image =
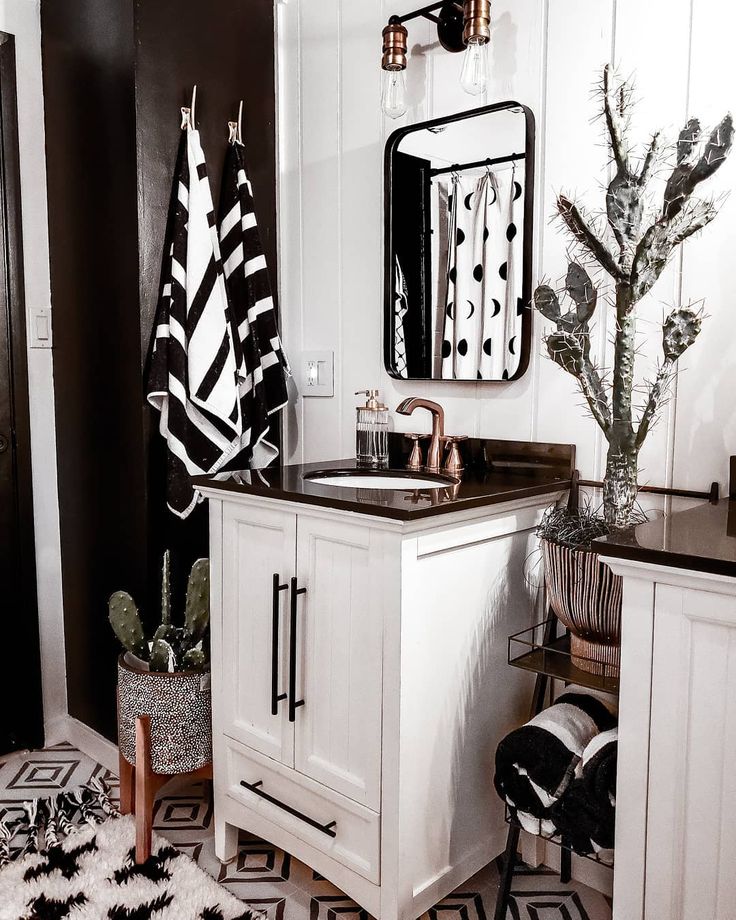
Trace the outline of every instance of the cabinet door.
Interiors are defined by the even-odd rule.
[[[295,713],[295,766],[300,772],[362,804],[378,811],[380,786],[383,586],[382,534],[366,526],[298,516],[297,564],[298,584],[307,591],[297,599],[297,693],[304,703]]]
[[[736,800],[736,597],[657,584],[655,606],[646,867],[645,920],[732,920],[736,915],[736,825],[734,811]]]
[[[221,710],[224,714],[223,730],[227,734],[259,752],[285,763],[293,763],[293,732],[288,720],[286,699],[278,701],[275,715],[272,710],[274,674],[278,696],[286,693],[288,677],[288,588],[274,590],[280,585],[288,586],[295,564],[296,532],[296,515],[285,512],[225,502],[223,514],[223,600],[222,663],[223,669]],[[274,586],[274,575],[279,577]]]

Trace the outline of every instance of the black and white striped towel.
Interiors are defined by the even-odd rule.
[[[182,134],[172,192],[162,268],[161,289],[156,314],[153,347],[146,384],[146,395],[152,406],[161,412],[159,429],[167,443],[167,505],[173,513],[184,519],[201,497],[191,486],[190,476],[216,472],[243,448],[243,424],[237,386],[237,357],[228,308],[210,187],[198,131],[194,128],[188,109],[182,109]]]
[[[243,429],[243,447],[241,453],[227,468],[236,469],[266,467],[278,454],[278,450],[269,437],[272,416],[287,404],[286,378],[290,373],[279,335],[266,261],[259,235],[250,182],[247,177],[244,146],[236,137],[232,137],[227,151],[220,202],[219,233],[226,287],[234,329],[239,375],[239,390]]]
[[[550,809],[550,818],[567,844],[581,855],[593,855],[604,863],[612,864],[614,856],[618,738],[618,730],[613,728],[594,737],[585,748],[574,779],[560,798]]]
[[[496,771],[494,781],[497,792],[513,810],[524,828],[532,833],[550,835],[558,831],[552,820],[551,809],[564,793],[574,778],[586,747],[596,735],[615,727],[617,718],[615,702],[609,695],[570,685],[554,704],[505,737],[498,746],[496,754]]]

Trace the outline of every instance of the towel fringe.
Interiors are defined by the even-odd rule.
[[[12,821],[8,821],[8,809],[0,810],[0,870],[16,857],[50,850],[60,846],[67,837],[78,828],[79,823],[74,820],[76,815],[83,822],[94,828],[106,818],[118,818],[120,814],[111,801],[107,784],[98,777],[93,777],[88,784],[69,792],[62,792],[50,797],[34,799],[21,803],[24,814]],[[13,853],[12,846],[13,840],[24,833],[28,835],[24,845]]]

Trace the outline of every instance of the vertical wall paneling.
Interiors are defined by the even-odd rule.
[[[546,279],[555,286],[561,286],[567,266],[568,241],[558,222],[552,219],[556,195],[562,192],[575,195],[589,208],[600,207],[601,184],[606,175],[607,155],[602,145],[602,124],[592,120],[595,102],[592,96],[592,83],[600,77],[601,66],[610,58],[613,16],[613,0],[590,4],[569,0],[554,0],[548,7],[545,132],[539,143],[544,147],[545,170],[538,187],[538,195],[543,203],[542,220],[545,228],[541,260],[537,268],[537,277]],[[597,426],[582,405],[584,401],[573,379],[550,361],[544,353],[539,364],[539,388],[536,406],[536,435],[537,439],[576,443],[579,468],[589,473],[599,473],[601,449]],[[603,364],[603,351],[606,305],[601,301],[598,311],[598,326],[591,344],[599,363]],[[533,347],[542,354],[541,334],[550,324],[537,322],[539,332]]]
[[[682,300],[686,303],[703,299],[707,316],[699,340],[685,356],[678,388],[674,445],[674,478],[677,483],[689,488],[715,478],[725,485],[727,460],[736,445],[736,414],[733,408],[733,395],[736,390],[736,349],[734,345],[735,322],[732,306],[734,298],[733,252],[736,235],[736,202],[731,192],[736,182],[736,158],[732,157],[717,174],[706,193],[722,198],[720,214],[701,236],[687,242],[683,258]],[[736,28],[736,13],[732,7],[707,0],[694,0],[692,13],[691,61],[688,106],[689,114],[697,114],[709,129],[726,111],[736,111],[736,89],[733,78],[733,51],[731,39]]]
[[[279,216],[278,251],[279,263],[289,264],[291,269],[287,274],[280,274],[280,295],[282,303],[290,305],[290,310],[281,310],[281,327],[285,342],[302,343],[304,337],[302,304],[303,300],[303,246],[302,203],[301,84],[300,80],[301,62],[300,6],[285,0],[277,0],[275,11],[278,40],[276,51],[277,81],[276,101],[279,143],[277,152],[279,180],[277,191]],[[296,379],[292,378],[289,383],[292,399],[284,414],[284,462],[302,462],[304,443],[299,433],[303,430],[303,401],[297,393]],[[291,360],[293,373],[299,374],[299,355],[291,353]]]
[[[341,126],[339,63],[340,59],[340,0],[306,0],[301,5],[301,69],[300,80],[303,118],[302,127],[302,227],[304,254],[302,279],[304,303],[310,306],[305,317],[303,339],[292,351],[314,348],[334,350],[336,357],[334,399],[310,399],[304,406],[304,424],[301,435],[306,456],[317,459],[334,458],[340,456],[339,405],[343,397],[341,382],[341,367],[346,356],[340,354],[340,328],[341,324],[340,277],[346,268],[341,257],[339,200],[341,179],[339,150]]]
[[[380,225],[382,217],[382,175],[381,112],[376,110],[375,99],[380,87],[380,71],[373,66],[376,55],[376,33],[380,37],[380,22],[375,5],[369,3],[349,4],[341,3],[341,27],[340,84],[342,109],[361,113],[361,117],[342,120],[340,135],[340,251],[342,266],[340,274],[341,341],[337,359],[344,396],[340,407],[340,457],[353,457],[355,449],[355,407],[359,398],[352,395],[358,390],[381,385],[381,353],[382,331],[380,325],[366,321],[373,304],[382,300],[382,235],[366,234],[362,227]]]
[[[691,0],[654,0],[643,5],[635,0],[617,0],[614,42],[614,59],[620,75],[633,75],[636,82],[636,108],[632,117],[631,135],[639,150],[643,150],[653,131],[660,129],[662,142],[672,144],[687,117]],[[641,356],[637,363],[637,385],[640,389],[635,401],[641,408],[646,398],[646,383],[653,378],[657,363],[661,358],[661,322],[673,307],[680,304],[681,251],[639,305],[638,336]],[[659,421],[650,432],[640,455],[640,482],[672,485],[672,445],[674,433],[674,398],[663,407]],[[671,153],[664,158],[653,183],[654,193],[652,204],[661,204],[664,186],[671,164]],[[609,337],[606,364],[611,367],[613,350],[609,339],[615,327],[610,316],[608,325]],[[653,43],[650,36],[657,31],[664,32],[664,40]],[[666,93],[656,90],[662,80],[666,86]],[[705,488],[706,482],[700,481],[696,488]],[[686,368],[689,354],[682,363]]]
[[[303,209],[302,238],[292,241],[282,263],[285,322],[294,356],[302,349],[338,347],[336,398],[304,401],[300,430],[289,431],[291,454],[309,460],[352,455],[354,389],[379,384],[390,409],[409,393],[438,399],[446,406],[448,431],[486,436],[575,442],[584,475],[601,476],[605,465],[606,441],[583,407],[575,382],[543,355],[543,324],[536,316],[531,367],[524,379],[510,384],[403,382],[390,379],[381,365],[382,148],[390,132],[400,125],[512,97],[531,106],[538,120],[535,280],[559,281],[565,274],[567,241],[551,218],[556,193],[573,192],[593,211],[602,211],[609,167],[593,86],[606,62],[613,61],[622,74],[636,76],[638,107],[632,126],[633,137],[643,140],[658,126],[673,138],[687,115],[695,112],[710,124],[734,105],[728,44],[736,15],[710,0],[640,3],[631,0],[498,1],[494,4],[491,83],[485,99],[471,99],[457,85],[463,57],[442,52],[430,22],[409,22],[408,112],[395,123],[380,115],[380,31],[390,15],[415,9],[412,0],[368,0],[360,4],[318,4],[310,0],[289,0],[287,20],[279,34],[281,54],[289,57],[280,91],[282,103],[293,109],[298,92],[301,133],[287,124],[281,142],[289,167],[282,170],[281,233],[293,235],[300,196]],[[726,458],[736,445],[736,419],[727,406],[736,376],[736,360],[725,353],[734,335],[729,305],[734,285],[726,268],[736,219],[736,205],[727,200],[717,222],[699,239],[685,243],[683,263],[676,259],[642,306],[638,385],[650,379],[661,351],[660,320],[679,302],[706,297],[709,316],[700,339],[684,358],[675,393],[645,446],[641,459],[643,482],[704,488],[712,478],[725,482]],[[592,348],[601,367],[610,367],[615,316],[603,298]],[[717,195],[734,183],[734,162],[730,162],[711,186]],[[395,427],[412,430],[429,422],[394,416]],[[612,293],[604,275],[600,293]]]

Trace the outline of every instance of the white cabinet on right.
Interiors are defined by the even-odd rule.
[[[616,842],[613,920],[734,920],[736,916],[736,578],[635,561],[603,557],[624,580]]]
[[[736,916],[736,597],[730,595],[663,584],[656,587],[653,653],[645,907],[645,917],[678,920],[733,920]]]

